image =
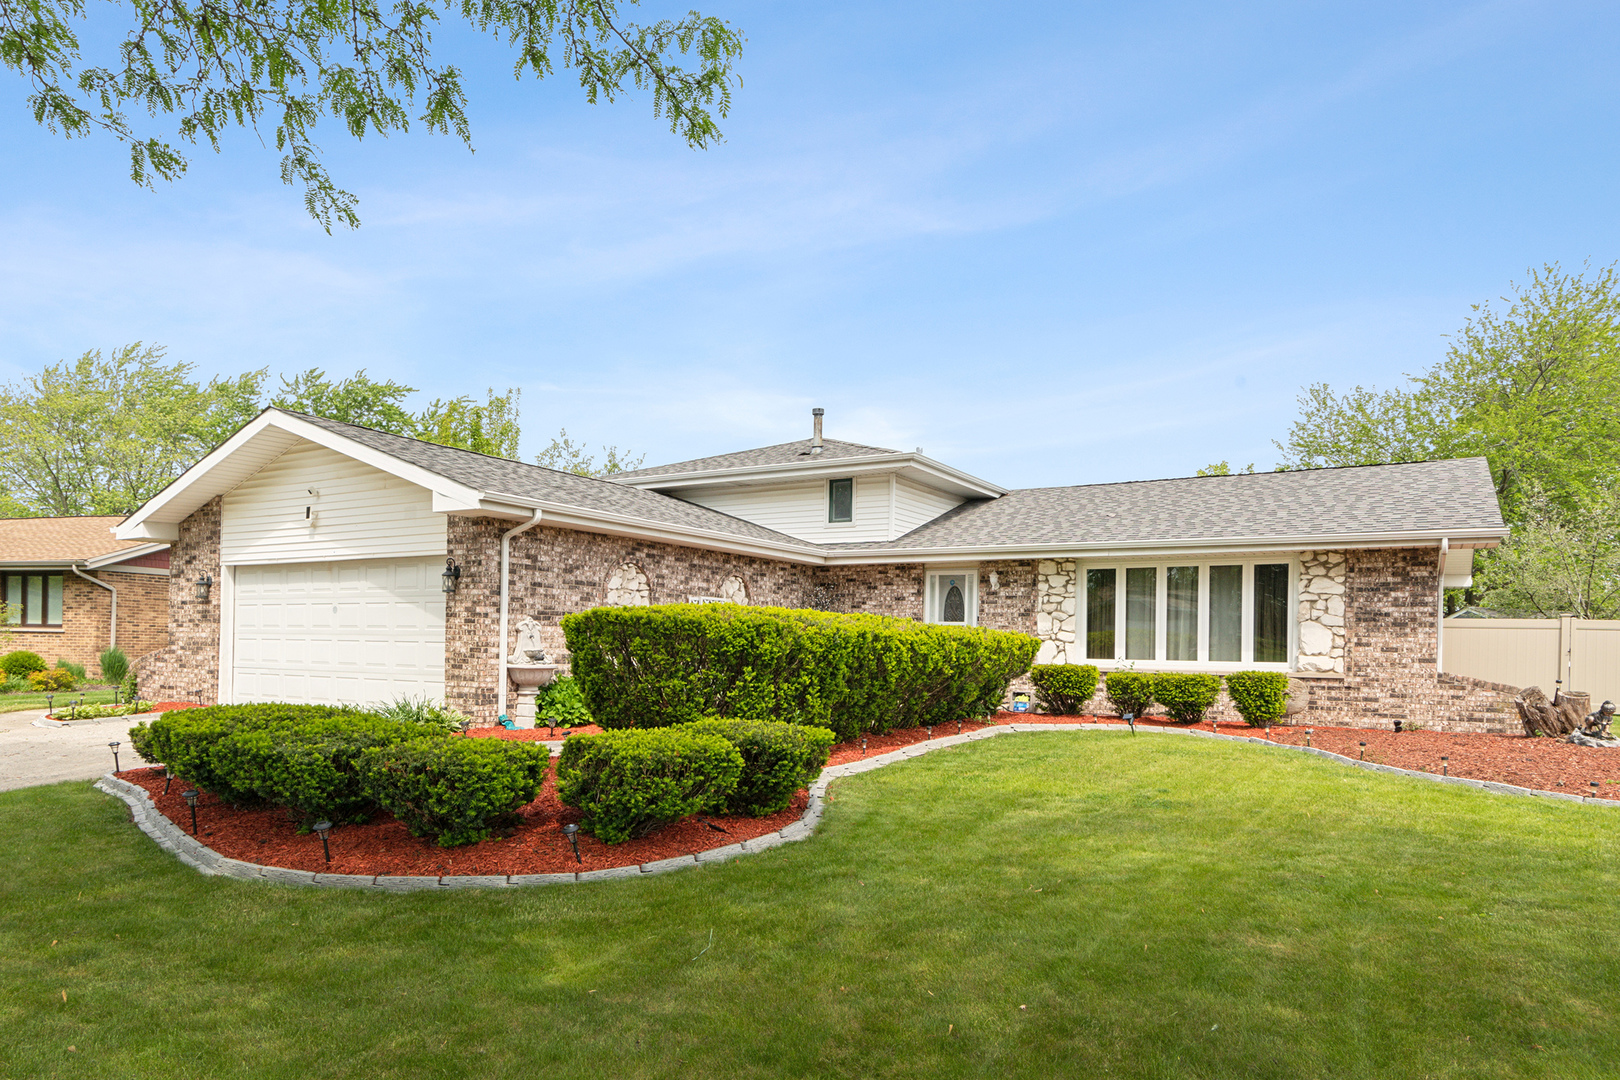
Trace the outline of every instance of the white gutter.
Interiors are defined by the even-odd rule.
[[[1449,538],[1442,537],[1439,542],[1439,579],[1437,603],[1437,648],[1436,652],[1437,674],[1444,671],[1443,664],[1444,602],[1446,564],[1449,550]]]
[[[111,594],[111,603],[109,649],[116,647],[116,629],[118,594],[117,589],[110,584],[85,574],[75,565],[68,566],[74,574],[93,584],[108,590]]]
[[[529,520],[503,533],[501,540],[500,562],[499,649],[498,680],[498,716],[505,716],[507,712],[508,689],[507,682],[507,654],[506,645],[508,637],[510,581],[509,576],[510,541],[516,535],[534,527],[541,522],[542,510],[537,507]]]

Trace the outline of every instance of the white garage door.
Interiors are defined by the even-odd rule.
[[[237,702],[270,701],[329,704],[383,702],[405,695],[443,699],[445,606],[441,583],[443,557],[433,558],[236,567],[235,572],[235,640],[233,664],[233,696]]]

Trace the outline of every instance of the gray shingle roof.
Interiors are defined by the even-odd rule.
[[[889,543],[848,545],[856,549],[967,548],[1014,545],[1133,543],[1163,540],[1235,540],[1310,536],[1323,537],[1449,530],[1503,529],[1490,471],[1483,457],[1428,462],[1017,490],[998,499],[971,501]]]
[[[901,453],[895,450],[832,440],[824,440],[822,454],[810,455],[811,440],[798,441],[613,474],[615,480],[638,479],[656,476],[775,465],[810,464],[834,460],[868,456]]]
[[[815,552],[821,547],[709,508],[649,491],[534,465],[429,443],[304,414],[291,413],[301,419],[433,473],[478,490],[562,504],[582,510],[616,514],[662,524],[734,535],[739,538],[784,544]]]

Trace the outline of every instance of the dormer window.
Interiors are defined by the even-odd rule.
[[[828,498],[828,522],[833,523],[848,523],[853,521],[853,493],[854,481],[850,479],[834,479],[829,481]]]

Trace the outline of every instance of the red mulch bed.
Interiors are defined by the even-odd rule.
[[[548,726],[542,726],[532,729],[515,729],[509,730],[499,726],[491,726],[472,728],[466,733],[473,737],[496,737],[514,741],[556,741],[564,738],[567,733],[586,735],[602,734],[604,730],[600,726],[593,724],[571,727],[560,727],[553,729]]]
[[[170,701],[154,703],[150,709],[150,713],[157,713],[203,707],[195,702]]]
[[[324,863],[318,837],[299,834],[286,810],[273,807],[235,808],[204,792],[198,806],[199,839],[222,855],[254,863],[338,874],[447,875],[554,873],[630,866],[698,852],[775,832],[798,820],[808,800],[802,790],[788,809],[766,818],[712,818],[727,832],[715,832],[693,817],[672,824],[645,838],[610,847],[582,832],[578,836],[582,863],[576,863],[560,825],[580,820],[580,813],[558,801],[552,769],[538,798],[520,811],[520,823],[500,837],[456,848],[440,848],[431,840],[413,837],[390,815],[382,814],[366,825],[340,825],[331,831],[332,862]],[[1588,796],[1596,779],[1601,797],[1620,800],[1620,750],[1582,747],[1547,738],[1417,731],[1398,734],[1386,730],[1320,727],[1310,737],[1313,746],[1355,759],[1364,749],[1367,760],[1406,769],[1442,772],[1442,755],[1451,775]],[[928,740],[927,729],[919,728],[867,736],[864,754],[860,738],[835,746],[828,764],[838,765]],[[161,767],[120,772],[121,777],[144,788],[170,820],[189,827],[189,811],[179,793],[186,785],[176,781],[166,797]],[[998,724],[1091,723],[1125,724],[1112,718],[999,713]],[[548,729],[513,731],[483,727],[471,735],[529,742],[549,738]],[[1270,740],[1304,746],[1304,727],[1272,727]],[[979,720],[935,726],[934,738],[988,727]],[[1226,734],[1267,737],[1265,730],[1225,722],[1217,729]],[[1209,722],[1184,726],[1149,717],[1137,726],[1213,728]],[[190,703],[163,703],[153,708],[195,707]],[[601,730],[591,725],[571,730],[581,735]]]

